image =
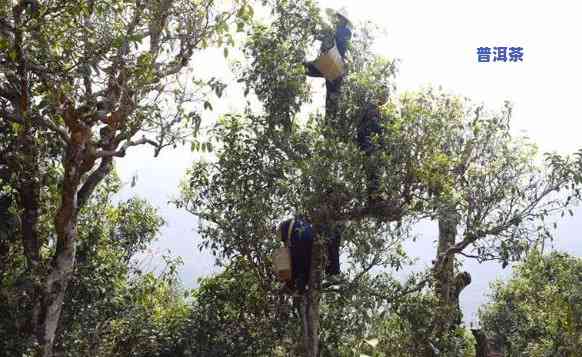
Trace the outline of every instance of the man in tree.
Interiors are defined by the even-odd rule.
[[[327,9],[327,13],[333,20],[335,24],[335,32],[330,28],[326,28],[323,30],[320,38],[317,38],[322,41],[321,48],[321,52],[322,54],[332,49],[335,45],[343,61],[345,62],[346,54],[352,35],[352,31],[351,29],[352,25],[347,15],[347,11],[343,8],[336,12],[331,9]],[[311,77],[324,77],[323,73],[318,69],[314,62],[306,62],[305,64],[307,71],[307,75]],[[332,84],[328,84],[326,80],[326,85],[334,85]],[[332,83],[336,81],[331,81]]]
[[[309,274],[311,267],[312,250],[314,237],[312,226],[302,217],[299,216],[292,219],[286,220],[280,224],[279,229],[283,242],[288,245],[291,253],[292,279],[287,287],[292,290],[296,290],[301,294],[305,292],[309,282]]]
[[[335,45],[345,66],[346,59],[346,53],[348,49],[352,35],[352,25],[348,17],[346,9],[342,8],[337,12],[331,9],[327,9],[327,13],[333,20],[335,24],[335,32],[330,28],[325,29],[322,33],[320,39],[322,43],[321,50],[322,54],[332,49]],[[340,93],[340,89],[343,81],[343,74],[337,78],[330,80],[326,79],[326,90],[327,94],[326,101],[326,107],[332,108],[336,108]],[[324,77],[324,74],[317,67],[314,61],[303,63],[306,67],[308,76],[313,77]],[[335,110],[332,111],[333,116],[335,116]]]
[[[292,268],[292,281],[286,286],[291,290],[297,290],[300,294],[304,293],[309,285],[309,276],[311,269],[313,243],[315,234],[312,226],[302,215],[297,217],[283,221],[279,226],[279,231],[282,241],[290,248]],[[327,227],[325,231],[327,236],[327,257],[326,274],[332,275],[336,275],[340,273],[339,257],[339,248],[341,236],[339,226],[334,229]]]
[[[216,163],[193,167],[190,179],[191,192],[186,192],[184,205],[201,220],[200,234],[204,242],[221,261],[242,258],[251,263],[254,274],[268,296],[275,285],[265,257],[272,251],[272,237],[269,233],[273,221],[290,211],[304,212],[312,228],[309,288],[297,302],[300,310],[302,355],[314,357],[319,355],[320,333],[326,327],[321,319],[322,303],[335,294],[328,294],[322,282],[325,268],[324,226],[349,223],[341,238],[346,241],[346,257],[358,271],[348,274],[349,281],[340,293],[342,298],[359,287],[359,282],[371,282],[365,291],[386,301],[389,296],[375,288],[376,280],[368,277],[368,272],[376,266],[399,268],[398,263],[386,258],[392,250],[391,237],[401,235],[399,223],[435,214],[445,200],[468,199],[467,207],[476,202],[481,205],[470,211],[471,235],[455,240],[443,252],[443,257],[459,252],[482,237],[498,234],[500,229],[514,227],[512,217],[523,210],[516,206],[498,205],[497,191],[478,181],[481,176],[499,165],[481,164],[487,155],[518,152],[512,145],[505,150],[465,150],[465,143],[476,136],[485,148],[491,136],[483,135],[485,128],[507,128],[504,123],[489,120],[475,124],[475,134],[465,138],[456,132],[467,127],[460,114],[457,124],[446,109],[458,101],[441,95],[431,101],[423,97],[403,97],[402,108],[390,105],[384,108],[392,121],[389,138],[390,150],[380,149],[378,134],[381,130],[379,109],[372,106],[363,120],[361,149],[370,152],[371,161],[391,174],[381,176],[377,190],[385,194],[371,210],[362,200],[361,167],[362,155],[353,143],[354,130],[345,135],[327,124],[336,118],[347,121],[361,116],[362,108],[381,102],[373,100],[388,88],[394,71],[392,62],[369,53],[370,43],[365,30],[353,44],[353,71],[344,81],[340,105],[325,105],[325,118],[316,114],[304,127],[300,122],[286,130],[277,130],[277,124],[291,122],[310,97],[301,66],[303,51],[314,36],[313,14],[318,12],[308,4],[289,6],[287,2],[275,11],[277,17],[272,27],[258,26],[245,49],[251,59],[242,79],[264,104],[264,113],[227,117],[216,128],[217,141],[224,143],[218,151]],[[448,317],[442,332],[449,333],[450,305],[455,303],[448,274],[433,274],[443,278],[443,317]],[[461,171],[465,151],[479,153],[466,175],[459,175],[460,183],[452,178],[452,173]],[[499,207],[510,209],[507,220],[494,217],[484,222],[480,213],[485,205],[486,212],[497,212]],[[462,184],[468,189],[465,196],[448,194]],[[519,161],[512,157],[506,161],[514,169]],[[330,194],[327,189],[337,181],[339,188]],[[449,267],[440,256],[436,266]],[[410,289],[397,289],[397,299]],[[507,182],[515,182],[516,175],[507,174]],[[433,201],[430,192],[443,192]],[[449,154],[452,146],[459,155]],[[445,350],[435,341],[434,345],[441,351]],[[465,114],[465,108],[460,108],[458,113]],[[460,292],[461,285],[453,286]],[[431,320],[427,324],[432,332]]]
[[[382,138],[383,131],[381,115],[379,108],[385,102],[386,98],[383,94],[375,103],[371,103],[366,106],[364,113],[358,125],[357,138],[358,145],[361,151],[365,153],[366,158],[363,164],[367,179],[367,191],[369,203],[372,206],[379,198],[378,193],[380,186],[380,170],[379,172],[377,153],[384,145]]]

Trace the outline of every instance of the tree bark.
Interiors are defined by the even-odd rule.
[[[446,253],[455,243],[459,221],[459,216],[453,204],[445,203],[439,210],[438,220],[439,228],[439,234],[436,263],[434,269],[435,289],[435,293],[437,300],[437,306],[433,323],[433,334],[436,340],[439,341],[446,337],[450,330],[456,327],[461,321],[461,313],[459,303],[459,296],[461,292],[471,281],[470,275],[465,272],[455,275],[455,255]]]
[[[305,357],[317,357],[319,354],[319,338],[320,316],[320,308],[321,286],[325,256],[325,249],[324,241],[320,239],[316,239],[314,243],[310,276],[309,288],[303,297],[301,308],[301,314],[303,326],[303,348]],[[320,236],[316,233],[316,237]]]
[[[22,159],[17,160],[17,170],[23,173],[19,176],[18,193],[22,210],[20,215],[23,247],[26,258],[30,268],[34,270],[38,264],[40,247],[38,233],[38,228],[40,197],[40,176],[38,164],[38,147],[35,139],[36,131],[32,122],[31,101],[32,96],[28,73],[29,64],[25,56],[24,35],[21,27],[22,3],[12,8],[14,23],[14,51],[16,55],[16,76],[18,83],[17,89],[10,95],[15,117],[19,120],[23,127],[17,139],[17,147],[22,155]]]
[[[476,353],[476,357],[489,357],[489,349],[488,340],[486,336],[481,329],[472,329],[471,331],[476,341],[475,345]]]
[[[454,256],[444,256],[449,248],[454,245],[457,232],[457,228],[458,220],[456,211],[452,206],[445,204],[440,210],[438,219],[439,231],[437,254],[437,264],[435,274],[435,293],[437,300],[437,309],[434,326],[437,338],[444,336],[448,332],[451,322],[450,316],[453,312],[450,299],[453,288],[454,272]]]
[[[53,346],[67,286],[73,271],[75,259],[75,246],[77,239],[77,217],[78,213],[77,196],[77,191],[80,185],[82,175],[87,172],[81,168],[87,166],[87,146],[89,135],[87,128],[79,127],[78,135],[74,135],[73,140],[68,146],[64,161],[64,174],[61,191],[61,203],[54,220],[57,238],[56,249],[47,277],[43,285],[40,300],[37,307],[38,313],[36,328],[37,338],[39,345],[36,356],[43,357],[53,357]]]
[[[39,265],[40,255],[40,245],[38,227],[40,212],[40,208],[41,174],[39,168],[39,159],[37,143],[34,137],[38,132],[33,128],[29,114],[23,115],[24,121],[23,129],[17,140],[17,150],[22,154],[22,158],[13,161],[11,167],[14,171],[19,173],[18,178],[18,202],[21,209],[19,214],[22,245],[29,269],[34,272]],[[24,114],[27,110],[26,106],[22,106],[21,110]]]
[[[19,162],[21,173],[19,178],[18,191],[19,202],[22,209],[20,214],[22,245],[29,267],[34,270],[39,262],[40,244],[38,230],[38,224],[40,212],[40,182],[41,178],[38,165],[38,151],[34,137],[35,133],[30,123],[30,120],[26,120],[25,128],[19,142],[19,149],[23,155],[23,159]]]

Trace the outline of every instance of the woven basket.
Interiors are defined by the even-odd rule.
[[[314,62],[315,67],[320,71],[327,80],[332,81],[342,76],[345,71],[344,67],[344,63],[340,54],[335,44],[331,49],[326,52],[321,54]]]
[[[278,277],[280,281],[286,282],[291,280],[292,274],[291,260],[290,251],[288,247],[283,247],[276,250],[273,255],[273,262],[274,270]]]

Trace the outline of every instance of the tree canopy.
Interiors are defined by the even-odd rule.
[[[526,260],[517,267],[512,278],[506,282],[498,282],[492,287],[491,302],[482,308],[480,315],[483,328],[496,338],[507,353],[513,356],[576,356],[582,347],[582,289],[582,260],[563,253],[554,252],[548,255],[543,255],[538,251],[534,251]]]
[[[580,198],[582,154],[540,156],[534,143],[511,130],[512,105],[494,109],[436,88],[397,92],[397,61],[374,52],[376,29],[372,24],[355,24],[342,79],[318,90],[324,79],[308,79],[304,63],[317,49],[315,43],[329,27],[316,2],[279,0],[217,2],[213,0],[25,0],[0,3],[0,298],[0,348],[11,356],[324,356],[474,356],[474,339],[463,325],[458,296],[476,278],[461,270],[458,257],[508,264],[526,259],[511,281],[498,284],[492,301],[481,313],[485,333],[497,335],[509,352],[518,354],[574,356],[580,344],[579,281],[577,259],[558,254],[545,257],[536,252],[551,235],[555,219],[571,210]],[[154,156],[188,142],[195,151],[202,144],[212,154],[191,164],[174,204],[199,219],[199,247],[215,256],[221,272],[201,279],[195,289],[186,289],[178,277],[179,259],[165,256],[162,270],[155,272],[138,265],[165,222],[146,198],[117,199],[122,184],[115,174],[115,159],[130,154],[131,146],[151,146]],[[305,293],[288,294],[273,272],[272,252],[283,244],[274,229],[287,218],[301,216],[313,227],[314,238],[309,287]],[[247,105],[241,112],[230,111],[208,125],[202,125],[202,111],[212,109],[209,99],[213,92],[221,99],[231,83],[204,80],[190,62],[210,47],[234,48],[239,56],[232,64],[233,76],[242,85]],[[400,272],[414,264],[415,253],[404,249],[419,223],[426,221],[438,223],[437,243],[431,268],[402,277]],[[340,232],[342,274],[334,279],[324,271],[331,232]],[[368,135],[373,152],[362,149],[358,139],[361,123],[371,107],[378,113],[378,128]],[[371,195],[372,178],[377,186]]]

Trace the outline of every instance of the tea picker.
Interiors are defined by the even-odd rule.
[[[309,279],[311,268],[313,246],[315,235],[312,225],[304,218],[299,216],[282,222],[278,227],[277,231],[285,246],[276,250],[273,256],[273,263],[275,272],[279,280],[284,282],[288,291],[302,294],[309,288]],[[327,226],[324,233],[326,236],[327,254],[328,258],[325,269],[327,275],[332,276],[340,274],[339,249],[341,234],[339,230]]]
[[[369,205],[373,206],[381,199],[380,194],[380,188],[381,166],[378,161],[379,161],[378,153],[384,145],[383,134],[384,121],[379,108],[387,101],[388,93],[381,93],[372,102],[367,104],[358,126],[356,141],[360,149],[365,155],[363,166],[366,175],[367,183],[367,192]]]
[[[335,126],[341,87],[346,70],[345,59],[352,35],[352,25],[347,15],[347,11],[343,8],[338,11],[330,9],[325,10],[335,26],[335,30],[328,26],[323,30],[318,38],[322,41],[321,49],[319,57],[313,61],[304,63],[306,68],[307,76],[325,78],[326,90],[326,125],[331,126]]]
[[[307,288],[311,266],[312,251],[314,236],[313,227],[301,217],[296,217],[284,221],[280,224],[277,231],[280,235],[285,247],[278,249],[273,258],[274,268],[279,279],[285,283],[287,289],[291,291],[296,291],[303,294]]]
[[[323,30],[318,39],[322,42],[320,55],[316,60],[304,63],[306,67],[308,76],[315,77],[324,77],[327,82],[332,82],[341,78],[345,73],[345,62],[346,54],[352,35],[352,25],[349,19],[345,7],[337,11],[327,8],[326,13],[331,19],[335,26],[335,31],[329,27]]]

